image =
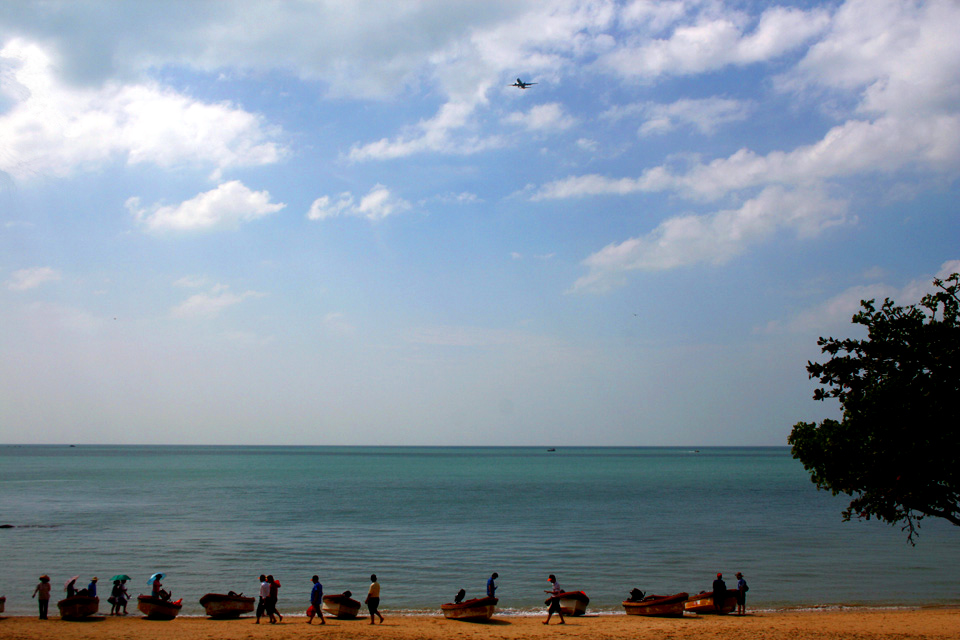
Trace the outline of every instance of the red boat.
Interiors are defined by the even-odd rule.
[[[164,600],[152,596],[138,595],[138,608],[148,619],[163,620],[171,620],[177,617],[182,607],[182,598],[175,601]]]
[[[669,617],[683,617],[685,603],[690,595],[684,591],[673,595],[649,595],[639,600],[628,600],[621,602],[627,614],[632,615]]]
[[[576,591],[574,592],[562,592],[555,597],[559,599],[561,612],[565,615],[578,616],[583,615],[590,600],[588,596],[582,591]],[[554,596],[545,599],[545,604],[549,605]]]
[[[735,610],[738,591],[728,589],[723,597],[722,602],[719,608],[715,604],[714,591],[702,592],[689,598],[685,604],[685,610],[699,614],[726,614]]]
[[[87,617],[98,613],[99,598],[83,595],[76,595],[59,601],[57,605],[60,611],[61,618],[67,620],[75,620]]]
[[[460,603],[446,603],[441,606],[442,612],[447,619],[468,620],[488,620],[493,616],[498,599],[495,597],[484,597],[471,599]]]

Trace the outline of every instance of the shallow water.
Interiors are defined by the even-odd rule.
[[[462,587],[470,597],[481,595],[487,575],[499,571],[501,607],[518,612],[541,610],[547,573],[556,573],[563,588],[588,592],[592,610],[615,611],[632,586],[658,593],[708,590],[716,571],[723,571],[731,587],[739,570],[750,583],[749,603],[762,608],[832,604],[889,605],[956,602],[960,591],[960,528],[925,520],[918,546],[910,547],[900,529],[874,522],[840,522],[844,502],[816,489],[786,448],[565,448],[550,452],[542,448],[190,447],[75,447],[1,446],[0,451],[0,522],[18,526],[1,530],[0,595],[7,595],[7,614],[33,614],[32,590],[40,573],[50,573],[57,588],[71,575],[100,576],[101,590],[110,588],[106,578],[121,572],[134,576],[131,592],[147,591],[146,578],[156,570],[169,573],[164,584],[185,601],[184,614],[203,612],[197,601],[206,591],[256,593],[258,574],[271,573],[281,580],[280,609],[303,613],[313,572],[320,575],[327,594],[349,589],[362,597],[374,571],[383,585],[383,608],[390,610],[435,611]]]

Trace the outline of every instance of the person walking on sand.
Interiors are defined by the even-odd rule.
[[[737,611],[738,615],[745,615],[745,601],[746,593],[749,589],[748,585],[743,577],[742,573],[738,572],[736,574],[737,580]]]
[[[722,578],[722,573],[717,573],[717,577],[713,582],[713,600],[716,611],[721,611],[725,602],[727,594],[726,584]]]
[[[270,595],[270,586],[265,575],[261,574],[259,577],[260,585],[258,594],[259,598],[256,613],[256,619],[255,624],[260,624],[260,619],[266,611],[267,605]]]
[[[281,585],[272,575],[267,575],[267,581],[269,584],[269,596],[267,602],[267,612],[270,618],[270,623],[275,623],[279,620],[282,624],[283,616],[277,609],[278,597],[278,591]]]
[[[380,592],[380,585],[375,574],[370,574],[371,584],[368,589],[368,593],[365,601],[368,607],[371,625],[375,624],[375,616],[379,618],[381,625],[384,619],[379,612]]]
[[[313,575],[311,579],[313,583],[310,596],[310,600],[312,611],[312,615],[308,615],[307,623],[312,624],[313,615],[318,616],[320,620],[320,624],[325,624],[325,620],[322,612],[323,596],[323,589],[321,584],[317,575]]]
[[[120,615],[121,606],[123,610],[122,615],[128,615],[127,608],[127,604],[130,600],[130,596],[126,586],[126,580],[120,580],[120,593],[118,597],[118,603],[117,614]]]
[[[497,588],[497,585],[495,581],[498,577],[498,573],[494,572],[488,580],[486,586],[486,591],[487,597],[495,597],[495,593]]]
[[[548,583],[551,588],[543,592],[550,594],[548,601],[548,618],[542,623],[547,626],[553,614],[556,613],[560,620],[560,624],[565,624],[560,604],[559,594],[564,593],[559,584],[555,575],[551,573],[548,577]]]
[[[114,580],[111,590],[111,594],[107,601],[111,604],[110,616],[119,615],[120,601],[120,580]]]
[[[39,620],[48,620],[47,615],[51,588],[49,576],[45,574],[39,577],[39,583],[36,587],[31,597],[37,597],[39,608]]]

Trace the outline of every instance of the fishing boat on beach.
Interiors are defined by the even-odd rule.
[[[736,604],[737,590],[727,590],[723,597],[720,607],[716,607],[714,591],[702,592],[691,597],[686,601],[684,607],[686,611],[699,614],[727,614],[735,610]]]
[[[583,615],[590,600],[588,596],[582,591],[575,591],[573,592],[562,592],[555,596],[559,600],[561,612],[563,615],[577,616]],[[554,596],[545,599],[545,604],[549,605]]]
[[[148,619],[161,620],[171,620],[177,617],[182,607],[182,598],[175,601],[164,600],[152,596],[138,595],[138,608]]]
[[[448,603],[441,605],[441,609],[446,619],[469,620],[475,621],[480,620],[488,620],[493,616],[498,599],[495,597],[488,597],[470,599],[459,603]]]
[[[639,600],[627,600],[622,603],[627,615],[654,616],[663,617],[683,617],[685,604],[689,597],[688,593],[682,592],[671,595],[648,595]]]
[[[217,619],[226,619],[239,618],[242,614],[254,612],[255,607],[255,598],[249,597],[231,591],[227,594],[208,593],[201,597],[199,601],[208,616]]]
[[[340,619],[352,619],[356,618],[359,612],[361,605],[359,601],[352,599],[351,592],[347,591],[343,593],[327,595],[323,596],[323,610],[331,616]]]
[[[99,605],[99,598],[85,595],[76,595],[58,601],[57,605],[60,611],[60,618],[67,620],[75,620],[88,617],[97,613]]]
[[[3,613],[5,609],[5,602],[6,600],[5,595],[4,597],[0,597],[0,613]]]

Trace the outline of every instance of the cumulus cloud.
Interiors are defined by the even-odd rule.
[[[670,218],[646,235],[611,244],[590,256],[583,263],[590,271],[574,283],[571,292],[604,293],[623,284],[625,273],[638,270],[655,271],[676,268],[700,263],[721,264],[742,253],[746,248],[767,238],[780,229],[792,229],[800,236],[812,236],[825,228],[842,222],[846,214],[846,203],[807,191],[790,191],[777,187],[769,187],[736,209],[718,211],[708,215],[689,215]]]
[[[665,74],[681,75],[700,73],[719,69],[729,65],[746,65],[774,59],[801,46],[828,28],[830,17],[824,10],[805,11],[797,9],[774,7],[763,12],[753,29],[748,32],[748,18],[740,13],[727,12],[716,15],[697,15],[694,23],[677,26],[668,38],[650,40],[643,38],[632,46],[619,47],[600,58],[600,65],[626,79],[642,77],[651,78]]]
[[[560,131],[568,129],[576,124],[576,119],[565,113],[562,106],[558,103],[549,103],[535,106],[526,112],[515,112],[508,115],[504,118],[504,122],[520,126],[530,131]]]
[[[204,231],[220,229],[235,229],[244,223],[270,215],[283,209],[286,204],[270,202],[270,194],[266,191],[252,191],[239,181],[228,181],[210,191],[202,193],[175,206],[166,206],[154,205],[147,209],[141,208],[139,198],[135,197],[128,199],[126,205],[129,211],[150,231]]]
[[[266,294],[254,291],[248,291],[238,294],[231,292],[227,285],[217,284],[208,291],[192,295],[171,311],[171,315],[176,318],[214,318],[227,308],[235,306],[248,299],[262,297]]]
[[[46,283],[58,281],[62,278],[59,271],[50,267],[33,267],[15,271],[7,281],[7,288],[12,291],[24,291],[36,288]]]
[[[632,112],[640,115],[644,119],[638,130],[639,135],[644,136],[667,133],[682,127],[692,127],[706,135],[712,134],[716,129],[725,124],[745,120],[749,115],[753,107],[751,103],[739,100],[715,97],[700,99],[682,99],[669,104],[647,103],[611,110],[604,114],[608,118],[619,119]]]
[[[285,152],[283,146],[272,139],[278,132],[265,125],[260,117],[227,103],[204,103],[153,83],[123,84],[112,82],[96,88],[86,88],[63,84],[56,75],[49,54],[37,45],[14,39],[0,50],[0,67],[6,71],[0,87],[11,105],[0,117],[0,139],[4,140],[4,153],[0,155],[0,170],[19,180],[42,176],[60,177],[97,168],[108,162],[118,160],[133,164],[148,163],[163,167],[180,166],[210,166],[219,171],[229,167],[262,165],[278,161]]]
[[[316,199],[312,204],[307,214],[307,218],[311,220],[323,220],[328,218],[344,216],[360,217],[375,221],[409,210],[411,206],[409,202],[392,194],[388,188],[378,183],[364,196],[357,202],[351,192],[344,192],[333,198],[325,196]]]

